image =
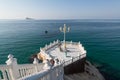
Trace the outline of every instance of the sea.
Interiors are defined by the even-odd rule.
[[[59,29],[61,26],[62,28],[65,23],[67,27],[70,27],[70,32],[67,32],[66,35],[66,40],[68,41],[81,42],[87,51],[87,60],[89,60],[92,64],[96,66],[104,76],[106,80],[120,80],[120,20],[108,19],[103,20],[101,19],[82,19],[80,20],[0,20],[0,64],[6,64],[7,57],[9,54],[13,54],[16,59],[17,57],[18,64],[31,63],[30,61],[30,57],[35,54],[39,53],[41,46],[41,48],[53,41],[58,39],[59,40],[63,40],[63,34]],[[47,32],[47,33],[44,32],[48,31]]]

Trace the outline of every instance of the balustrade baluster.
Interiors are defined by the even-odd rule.
[[[5,70],[2,70],[3,78],[5,80],[7,80],[7,76]]]
[[[21,67],[20,71],[21,73],[21,77],[23,77],[23,72]]]
[[[22,72],[23,78],[25,76],[24,73],[24,68],[22,68]]]
[[[6,72],[9,79],[10,80],[12,79],[10,75],[9,70],[7,68]]]

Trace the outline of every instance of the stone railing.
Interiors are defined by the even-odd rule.
[[[18,65],[17,62],[16,58],[12,58],[14,57],[11,55],[8,56],[9,59],[6,61],[7,65],[0,65],[0,73],[1,71],[0,75],[1,73],[0,78],[0,80],[63,80],[64,71],[63,67],[64,69],[64,66],[66,66],[76,61],[85,57],[86,57],[86,54],[81,54],[83,55],[80,55],[76,57],[70,59],[70,60],[63,62],[59,63],[61,62],[58,63],[56,60],[54,66],[51,66],[49,62],[47,60],[46,63],[40,63],[40,65],[35,57],[33,64],[22,64]]]
[[[71,57],[71,59],[67,61],[65,61],[63,65],[66,66],[76,61],[85,57],[86,57],[86,51],[80,42],[78,42],[66,41],[67,44],[79,45],[78,46],[80,50],[80,54],[76,57]],[[62,42],[63,44],[63,41]]]
[[[18,66],[17,61],[17,59],[12,57],[14,56],[10,54],[9,56],[8,54],[8,60],[6,62],[7,65],[0,65],[0,80],[37,80],[35,79],[44,80],[63,80],[63,76],[64,72],[63,69],[63,65],[59,63],[55,62],[54,66],[51,66],[49,62],[50,61],[46,61],[46,63],[38,63],[38,61],[35,57],[33,64],[19,64]]]
[[[18,80],[63,80],[64,70],[63,71],[63,66],[62,65],[58,65],[58,66],[53,67],[49,69],[41,71],[41,72],[36,74],[32,76],[28,76],[20,79]]]
[[[78,45],[82,43],[79,42],[76,42],[70,41],[66,41],[66,44]],[[64,41],[61,41],[61,43],[64,43]]]
[[[64,41],[61,41],[57,40],[55,41],[54,41],[48,45],[46,44],[44,48],[40,48],[40,52],[45,53],[49,52],[50,49],[51,51],[51,49],[56,47],[54,46],[58,47],[61,43],[64,43]],[[66,42],[67,44],[78,45],[81,51],[85,51],[83,46],[82,45],[80,42],[67,41]],[[86,53],[87,52],[85,52],[85,53]]]
[[[52,48],[56,46],[57,47],[60,43],[60,41],[58,40],[54,41],[51,43],[51,41],[49,45],[46,44],[44,48],[40,48],[40,51],[45,51],[43,52],[47,51]]]
[[[11,79],[11,74],[10,76],[9,70],[11,66],[1,65],[0,66],[0,80],[8,80],[8,78],[9,76],[9,80]]]
[[[63,66],[66,66],[78,60],[86,57],[86,54],[81,54],[83,55],[78,55],[78,56],[73,58],[72,56],[71,59],[67,61],[65,61],[63,62]]]

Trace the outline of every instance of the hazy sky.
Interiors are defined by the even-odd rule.
[[[0,19],[24,19],[25,17],[29,17],[37,19],[120,19],[120,0],[0,0]]]

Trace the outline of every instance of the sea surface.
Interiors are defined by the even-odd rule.
[[[105,76],[106,80],[120,80],[120,20],[0,20],[0,64],[5,64],[5,62],[7,59],[8,54],[13,54],[15,58],[17,58],[19,64],[28,63],[30,63],[30,57],[34,54],[38,53],[40,48],[45,46],[45,44],[48,44],[53,41],[59,39],[59,40],[63,40],[63,33],[62,33],[59,31],[59,27],[63,27],[64,24],[71,28],[70,32],[66,34],[66,40],[71,41],[71,40],[76,42],[80,41],[83,45],[87,51],[87,59],[91,61],[101,72],[104,76]],[[47,29],[48,33],[46,34],[45,32]]]

